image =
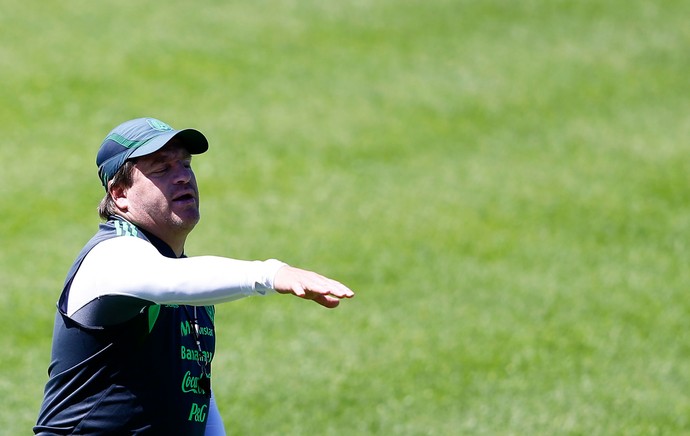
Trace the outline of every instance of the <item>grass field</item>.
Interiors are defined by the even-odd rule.
[[[173,0],[157,5],[81,0],[38,5],[0,0],[1,145],[0,150],[0,301],[4,310],[0,339],[0,434],[28,434],[34,423],[47,376],[54,305],[68,266],[99,223],[95,208],[102,195],[94,163],[96,149],[109,129],[129,118],[153,115],[177,127],[199,127],[211,141],[211,150],[193,162],[201,188],[203,219],[186,246],[188,255],[211,254],[248,259],[277,258],[336,277],[359,292],[334,312],[288,297],[245,300],[217,307],[218,352],[214,361],[214,391],[230,435],[557,435],[690,435],[690,249],[688,244],[690,151],[690,3],[686,1],[446,0],[187,2]]]

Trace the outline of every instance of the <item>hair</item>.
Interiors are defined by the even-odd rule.
[[[105,195],[98,206],[98,212],[101,218],[106,222],[112,215],[116,215],[119,211],[111,194],[111,190],[113,186],[118,186],[124,188],[128,188],[132,186],[133,182],[133,172],[135,160],[128,160],[120,167],[109,182],[108,182]]]

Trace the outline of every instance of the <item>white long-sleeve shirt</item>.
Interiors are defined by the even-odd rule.
[[[96,298],[108,295],[116,295],[138,297],[158,304],[209,305],[232,301],[248,296],[274,293],[273,280],[279,268],[287,264],[274,259],[263,261],[246,261],[214,256],[204,256],[174,259],[161,255],[155,247],[148,242],[135,237],[117,237],[99,243],[87,254],[75,276],[70,289],[67,310],[69,316]]]

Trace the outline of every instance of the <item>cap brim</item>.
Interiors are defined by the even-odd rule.
[[[145,156],[154,153],[164,147],[168,142],[174,138],[179,138],[182,144],[190,154],[200,154],[208,151],[208,142],[205,136],[197,130],[193,129],[185,129],[181,130],[174,130],[157,136],[133,151],[127,158],[127,159]]]

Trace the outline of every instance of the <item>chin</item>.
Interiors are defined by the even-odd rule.
[[[190,230],[194,228],[199,221],[200,217],[198,213],[196,214],[185,214],[181,216],[179,215],[173,216],[171,220],[173,224],[177,227],[181,229],[186,229]]]

